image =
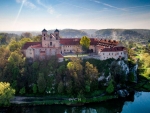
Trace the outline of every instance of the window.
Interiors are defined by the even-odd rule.
[[[104,53],[103,54],[104,56]]]
[[[113,53],[112,54],[113,56]]]
[[[45,36],[44,39],[45,41]]]
[[[52,37],[53,36],[50,36],[50,40]]]
[[[44,35],[45,37],[45,34]]]
[[[50,42],[50,46],[52,46],[52,42]]]
[[[110,53],[109,54],[110,56]]]
[[[55,35],[58,36],[58,34]]]

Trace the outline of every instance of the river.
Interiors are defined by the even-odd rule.
[[[103,102],[89,104],[83,105],[85,106],[75,107],[71,106],[61,105],[39,106],[15,106],[7,108],[0,108],[0,113],[150,113],[150,92],[138,92],[131,94],[128,98],[124,98],[114,99]]]

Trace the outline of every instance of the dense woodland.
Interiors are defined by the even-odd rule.
[[[35,41],[40,41],[42,36],[33,36],[29,33],[24,33],[19,37],[13,34],[1,33],[0,36],[0,76],[0,82],[3,87],[7,86],[10,90],[9,89],[8,93],[3,92],[4,88],[0,90],[0,98],[2,94],[9,98],[15,93],[15,95],[37,96],[52,95],[65,95],[69,97],[78,97],[82,98],[98,94],[102,92],[113,93],[118,82],[122,84],[126,84],[125,82],[126,80],[122,77],[116,81],[115,77],[116,75],[114,74],[111,80],[104,86],[103,84],[107,81],[98,82],[98,78],[103,74],[107,77],[110,73],[112,74],[111,70],[110,70],[112,61],[116,61],[114,59],[110,59],[102,61],[94,59],[82,60],[79,58],[71,58],[65,59],[65,61],[61,63],[57,63],[57,58],[54,56],[47,60],[31,62],[28,62],[28,59],[25,58],[21,52],[21,48],[26,42]],[[139,68],[140,74],[148,79],[150,78],[150,44],[144,45],[131,41],[124,41],[124,40],[120,42],[127,48],[129,57],[129,61],[125,61],[129,66],[135,64],[136,59],[139,59]],[[117,72],[117,76],[124,76],[122,71]],[[116,71],[113,68],[112,71]],[[129,77],[133,78],[130,75]],[[2,104],[1,100],[0,104]]]

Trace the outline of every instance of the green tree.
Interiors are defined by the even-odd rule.
[[[19,93],[22,95],[26,93],[25,87],[24,87],[20,89]]]
[[[73,88],[72,83],[72,81],[70,80],[65,84],[67,84],[66,87],[66,91],[68,95],[71,95],[72,93]]]
[[[64,86],[62,81],[58,84],[58,88],[57,89],[59,94],[62,94],[64,89]]]
[[[70,73],[70,75],[74,77],[74,78],[78,78],[78,76],[82,77],[79,75],[82,75],[82,71],[83,67],[80,62],[81,62],[81,60],[77,58],[73,58],[71,59],[72,61],[67,64],[67,67]]]
[[[85,51],[88,50],[88,49],[90,45],[90,41],[91,43],[90,38],[86,37],[88,36],[83,36],[80,41],[80,45],[81,45],[83,50]]]
[[[106,92],[110,94],[110,93],[114,92],[114,87],[112,79],[109,83],[107,89],[106,87]]]
[[[9,50],[13,52],[14,51],[20,49],[20,45],[17,41],[12,39],[8,46]]]
[[[37,82],[38,90],[41,94],[42,93],[45,91],[46,85],[46,81],[44,77],[44,74],[43,73],[39,73],[39,76]]]
[[[37,85],[35,84],[34,83],[32,89],[34,94],[38,93],[37,92]]]
[[[15,92],[15,90],[11,88],[9,83],[4,82],[0,82],[0,105],[9,105],[9,103],[10,99],[14,96]]]

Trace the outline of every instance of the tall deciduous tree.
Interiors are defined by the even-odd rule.
[[[86,37],[88,36],[83,36],[80,41],[80,45],[81,45],[83,50],[85,51],[88,50],[88,49],[90,45],[90,41],[91,43],[90,38]]]
[[[44,77],[44,74],[43,73],[39,73],[39,76],[37,82],[38,90],[41,94],[42,93],[45,91],[46,85],[46,81]]]
[[[4,82],[0,82],[0,105],[8,105],[10,100],[13,96],[15,94],[15,90],[11,88],[9,83]]]
[[[58,93],[61,93],[59,94],[63,93],[64,87],[63,82],[61,80],[59,84],[58,85],[58,89],[57,87]]]

